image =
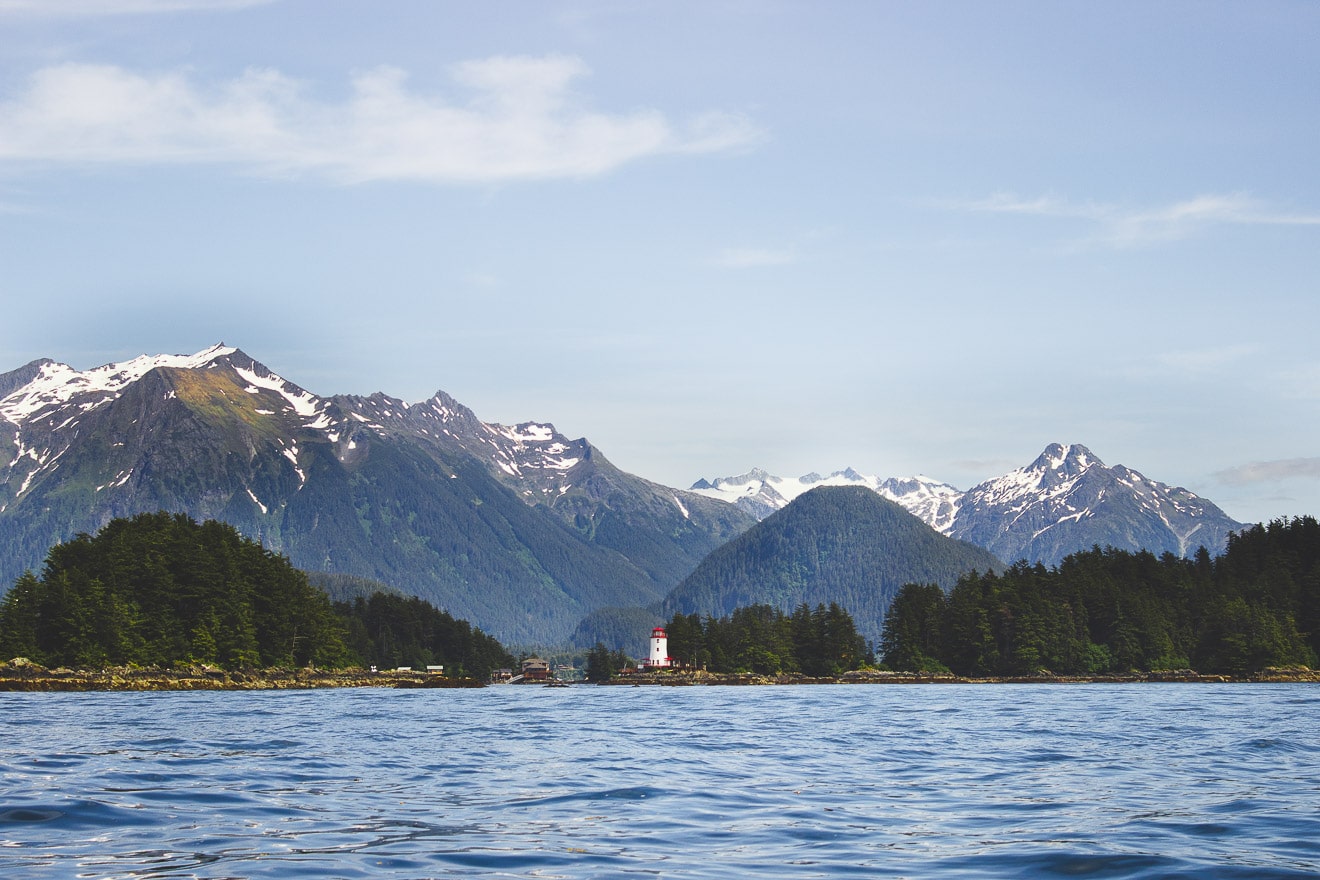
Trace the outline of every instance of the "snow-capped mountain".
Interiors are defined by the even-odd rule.
[[[657,600],[714,548],[753,523],[737,509],[618,471],[584,439],[568,440],[546,423],[486,424],[443,392],[415,405],[384,395],[319,397],[276,374],[235,347],[218,345],[193,355],[145,356],[84,371],[45,359],[0,375],[0,592],[26,568],[38,567],[50,546],[82,532],[94,532],[113,517],[161,509],[227,521],[308,569],[373,578],[435,602],[504,639],[536,644],[561,640],[585,613],[602,605],[630,605]]]
[[[384,394],[318,396],[269,370],[237,348],[218,345],[196,354],[146,356],[85,371],[44,359],[0,375],[0,590],[42,561],[51,545],[100,528],[113,517],[163,509],[227,521],[307,569],[368,577],[435,602],[504,639],[526,644],[561,642],[585,614],[597,608],[645,605],[659,599],[714,549],[815,486],[863,486],[904,507],[938,531],[979,545],[1007,562],[1023,558],[1054,564],[1067,554],[1094,545],[1188,554],[1201,544],[1219,551],[1228,532],[1242,527],[1209,502],[1123,467],[1107,467],[1083,446],[1050,446],[1033,464],[964,492],[926,477],[883,480],[851,470],[786,480],[758,471],[677,491],[620,471],[585,439],[569,439],[544,422],[488,424],[443,392],[412,405]]]
[[[124,465],[102,472],[105,481],[95,486],[95,493],[124,487],[141,475],[146,462],[131,465],[127,437],[118,436],[129,425],[151,430],[141,423],[153,402],[179,401],[225,408],[278,429],[278,444],[300,482],[306,479],[299,465],[297,434],[301,431],[318,431],[335,443],[345,417],[326,402],[276,375],[235,348],[218,345],[193,355],[144,356],[83,371],[49,360],[37,361],[0,378],[0,388],[9,390],[0,402],[0,431],[6,430],[14,447],[1,475],[0,514],[8,511],[49,476],[63,469],[67,474],[66,453],[83,445],[88,435],[104,441],[98,431],[108,418],[115,423],[123,420],[121,400],[138,404],[137,412],[127,425],[117,425],[100,461]],[[259,507],[251,486],[243,487]],[[138,399],[153,393],[159,400]]]
[[[1189,556],[1202,546],[1215,553],[1223,549],[1228,533],[1243,528],[1212,503],[1180,487],[1168,486],[1121,465],[1109,467],[1082,444],[1049,445],[1032,464],[973,487],[964,494],[950,535],[987,548],[1005,560],[1027,559],[1053,565],[1071,553],[1097,545]]]
[[[1170,487],[1123,466],[1108,467],[1085,446],[1052,444],[1030,465],[962,492],[950,485],[924,477],[883,480],[848,469],[823,478],[813,473],[794,480],[776,477],[758,469],[741,476],[698,482],[691,490],[737,505],[760,519],[790,503],[796,496],[818,485],[862,485],[903,506],[938,531],[985,548],[1006,561],[1025,559],[1053,565],[1069,554],[1096,545],[1190,556],[1202,544],[1215,553],[1223,548],[1228,533],[1243,528],[1212,503],[1180,487]]]
[[[882,478],[863,474],[851,468],[834,472],[825,477],[812,473],[796,478],[777,477],[757,468],[741,476],[722,478],[712,481],[700,480],[691,487],[691,491],[739,506],[760,520],[786,506],[800,495],[818,486],[863,486],[904,507],[939,531],[947,533],[956,514],[961,492],[952,486],[921,475],[903,478]]]

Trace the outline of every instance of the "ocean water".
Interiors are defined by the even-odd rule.
[[[1128,877],[1282,878],[1320,875],[1320,688],[1314,685],[933,685],[732,687],[494,687],[481,690],[356,690],[311,692],[0,694],[0,878],[367,878]]]

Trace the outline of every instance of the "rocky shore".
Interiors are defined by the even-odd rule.
[[[1056,675],[1049,673],[1016,677],[966,677],[949,674],[897,672],[870,670],[851,671],[836,677],[811,677],[798,674],[760,675],[749,673],[722,674],[695,670],[674,670],[643,672],[618,677],[609,681],[608,685],[652,685],[656,686],[825,684],[1038,683],[1080,684],[1087,683],[1141,683],[1316,682],[1320,682],[1320,672],[1306,667],[1271,668],[1253,674],[1240,676],[1217,674],[1201,674],[1191,670],[1171,670],[1123,675]]]
[[[300,669],[227,670],[209,666],[174,668],[115,667],[95,670],[58,668],[50,669],[20,658],[0,664],[0,691],[53,692],[70,691],[293,690],[363,687],[408,689],[425,688],[470,688],[486,686],[471,678],[449,678],[439,674],[397,670],[374,672],[358,668],[340,670]],[[615,686],[738,686],[854,684],[1141,683],[1320,682],[1320,672],[1306,667],[1268,668],[1252,675],[1201,674],[1188,669],[1123,675],[1055,675],[1047,673],[1016,677],[967,677],[944,674],[858,670],[835,677],[811,677],[799,674],[763,675],[748,673],[713,673],[697,670],[672,670],[636,673],[617,677],[604,684]]]
[[[52,669],[19,658],[9,662],[0,662],[0,691],[58,692],[66,691],[291,690],[355,687],[410,688],[467,688],[484,686],[479,681],[466,678],[451,678],[431,673],[400,671],[371,672],[360,668],[340,670],[298,669],[226,670],[208,666],[193,666],[180,668],[118,667],[94,670]]]

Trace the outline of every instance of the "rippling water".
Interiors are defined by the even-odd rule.
[[[1320,691],[1313,685],[960,685],[635,688],[494,687],[481,690],[373,690],[236,693],[0,694],[0,878],[145,877],[194,878],[663,877],[1296,877],[1320,874]]]

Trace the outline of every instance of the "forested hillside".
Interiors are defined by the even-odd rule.
[[[852,615],[859,630],[870,640],[878,639],[889,602],[905,582],[936,582],[950,587],[963,572],[1001,567],[999,560],[980,548],[941,535],[902,507],[861,486],[826,486],[811,490],[742,535],[712,553],[663,601],[663,614],[729,615],[737,608],[766,603],[787,612],[802,604],[837,603]]]
[[[22,656],[46,666],[96,667],[129,664],[163,666],[199,663],[230,669],[314,665],[319,667],[444,665],[448,675],[485,679],[493,668],[513,665],[514,659],[496,639],[424,601],[381,590],[334,604],[285,558],[242,536],[231,526],[215,521],[197,522],[184,515],[159,513],[114,520],[94,536],[83,534],[50,550],[41,577],[25,573],[0,603],[0,659]],[[338,578],[335,584],[349,593],[384,585]]]
[[[352,601],[336,602],[334,608],[347,630],[346,642],[351,652],[365,663],[383,669],[405,666],[418,668],[436,664],[445,666],[445,674],[454,677],[468,676],[483,681],[488,679],[492,670],[502,667],[513,668],[516,662],[513,656],[494,638],[420,599],[392,593],[377,592],[368,597],[359,597]]]
[[[114,520],[94,536],[83,534],[50,550],[41,577],[26,572],[0,603],[0,657],[23,656],[47,666],[171,665],[183,662],[213,663],[228,668],[296,665],[345,666],[352,660],[343,640],[343,628],[324,593],[309,586],[306,576],[284,558],[241,536],[232,526],[212,520],[200,524],[186,516],[161,512]]]
[[[307,571],[380,581],[521,644],[560,644],[584,616],[599,607],[656,603],[711,550],[751,524],[750,518],[730,505],[660,486],[616,469],[585,439],[569,440],[547,423],[487,424],[442,392],[416,405],[383,395],[320,397],[284,379],[236,348],[219,345],[194,355],[146,356],[85,371],[44,360],[0,377],[0,594],[26,570],[38,567],[51,546],[119,518],[160,509],[228,523]],[[337,598],[351,598],[357,587],[343,581],[330,584]]]
[[[1066,557],[1055,569],[1021,563],[1000,574],[976,573],[963,576],[948,595],[936,585],[906,585],[895,599],[886,618],[882,644],[883,661],[892,668],[908,670],[948,670],[961,675],[1018,675],[1046,669],[1059,674],[1118,672],[1189,668],[1205,673],[1242,673],[1279,665],[1314,665],[1320,649],[1320,524],[1311,517],[1254,526],[1230,537],[1224,554],[1214,559],[1204,549],[1191,558],[1098,548]]]

